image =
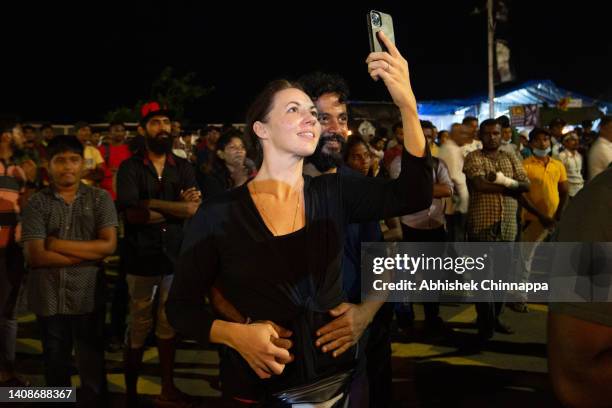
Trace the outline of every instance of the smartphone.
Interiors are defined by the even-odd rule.
[[[367,13],[367,23],[369,35],[370,52],[379,52],[388,51],[385,45],[378,39],[377,34],[378,31],[383,31],[389,40],[395,44],[393,21],[391,15],[374,10]]]

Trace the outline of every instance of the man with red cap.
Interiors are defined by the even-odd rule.
[[[175,350],[175,332],[166,319],[165,305],[173,277],[174,268],[182,242],[184,221],[194,215],[200,204],[200,194],[198,190],[192,165],[187,161],[172,154],[171,117],[169,110],[157,102],[149,102],[142,107],[140,125],[144,138],[144,148],[120,165],[117,175],[117,206],[125,219],[125,241],[122,254],[130,298],[130,322],[126,341],[125,372],[127,406],[137,406],[137,381],[146,338],[153,327],[154,320],[161,371],[162,391],[156,402],[161,406],[189,406],[189,397],[175,387],[173,377]]]

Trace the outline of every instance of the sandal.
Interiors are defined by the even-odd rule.
[[[509,334],[514,334],[515,332],[510,326],[498,320],[496,321],[494,328],[495,332],[501,333],[502,334],[506,334],[511,335]]]
[[[507,306],[509,308],[515,312],[520,313],[529,313],[529,309],[528,305],[524,302],[515,302],[511,303],[508,303]]]
[[[159,395],[154,398],[154,406],[160,408],[191,408],[196,407],[196,399],[193,397],[177,389],[175,393],[169,396]]]

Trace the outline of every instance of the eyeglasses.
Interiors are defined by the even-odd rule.
[[[224,148],[232,152],[245,151],[246,149],[245,147],[240,145],[241,146],[233,145],[229,145]]]

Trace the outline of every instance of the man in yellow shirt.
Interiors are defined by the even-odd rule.
[[[88,185],[97,185],[102,179],[104,175],[104,166],[105,162],[99,150],[91,144],[92,135],[91,128],[86,122],[78,122],[75,126],[77,139],[84,145],[84,172],[81,181]]]
[[[523,208],[522,213],[521,241],[533,243],[521,245],[521,260],[520,265],[523,282],[528,282],[533,256],[539,243],[545,240],[548,235],[555,227],[556,222],[560,220],[562,211],[568,198],[569,186],[565,167],[562,162],[551,157],[551,139],[550,134],[547,130],[540,128],[534,128],[529,134],[529,141],[533,154],[523,161],[523,166],[531,184],[529,192],[523,194],[519,201]],[[514,310],[520,312],[527,312],[528,310],[523,297],[522,301],[509,305]]]

